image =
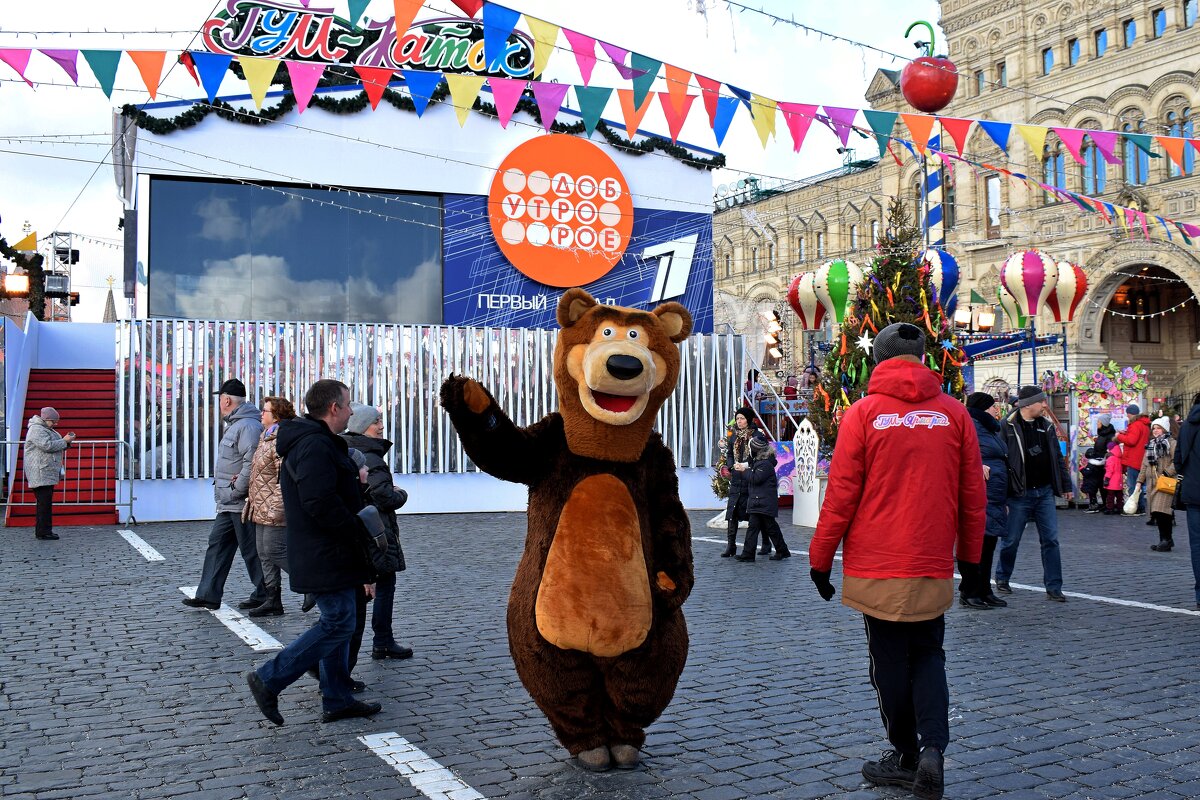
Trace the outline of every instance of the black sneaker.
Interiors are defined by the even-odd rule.
[[[349,705],[336,711],[324,712],[322,716],[322,722],[329,723],[344,719],[370,717],[382,710],[381,703],[356,700]]]
[[[210,610],[216,610],[220,608],[220,603],[217,603],[197,598],[184,597],[181,602],[186,606],[194,608],[200,608]]]
[[[862,769],[862,776],[875,785],[887,785],[911,788],[916,777],[918,758],[915,754],[906,754],[902,755],[892,749],[884,752],[880,760],[864,762]]]
[[[256,703],[264,717],[276,725],[284,725],[284,719],[278,710],[277,695],[269,691],[256,672],[250,671],[246,677],[249,688]]]
[[[371,657],[376,660],[387,659],[407,659],[413,657],[413,652],[411,648],[405,647],[395,643],[388,644],[390,645],[372,647]]]
[[[1066,596],[1059,590],[1047,590],[1047,596],[1049,600],[1060,602],[1066,602],[1067,600]]]
[[[912,789],[914,796],[927,800],[941,800],[944,792],[943,761],[943,754],[935,746],[927,746],[921,752]]]
[[[266,602],[266,599],[258,599],[251,597],[239,602],[236,607],[240,610],[246,610],[255,609],[262,605]]]
[[[995,583],[995,591],[1004,594],[1011,594],[1013,593],[1008,581],[997,580]]]

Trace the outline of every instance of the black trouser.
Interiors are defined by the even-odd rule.
[[[864,614],[870,657],[870,680],[877,693],[881,716],[889,741],[898,753],[916,755],[923,747],[933,746],[944,752],[949,742],[948,695],[943,645],[945,626],[944,616],[920,622],[896,622],[881,620]]]
[[[41,536],[47,535],[53,532],[53,514],[52,499],[55,485],[32,487],[36,502],[35,523],[35,536]]]
[[[760,530],[762,531],[764,538],[764,550],[768,541],[773,546],[778,554],[787,554],[789,551],[776,518],[766,514],[750,513],[748,527],[743,548],[743,555],[754,555]]]
[[[356,612],[355,627],[349,643],[348,668],[347,672],[351,673],[356,665],[365,629],[368,603],[365,591],[362,585],[357,585],[356,590]]]
[[[992,594],[991,577],[995,551],[998,543],[998,537],[984,534],[979,565],[976,575],[971,578],[964,575],[960,583],[959,593],[964,597],[986,597]]]
[[[1151,519],[1156,523],[1159,533],[1160,542],[1173,545],[1173,532],[1174,518],[1173,513],[1151,512]]]

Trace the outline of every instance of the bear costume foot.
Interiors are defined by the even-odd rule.
[[[615,744],[610,747],[610,750],[614,764],[619,769],[634,769],[640,764],[640,752],[636,747],[626,744]]]
[[[601,746],[577,753],[576,758],[581,766],[589,771],[598,772],[606,771],[610,768],[611,762],[610,754],[608,747]]]

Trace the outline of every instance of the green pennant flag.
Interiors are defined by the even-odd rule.
[[[349,0],[348,4],[349,8],[349,21],[353,29],[357,30],[360,22],[367,7],[370,3],[370,0]]]
[[[987,300],[976,291],[973,288],[970,292],[970,304],[987,304]]]
[[[95,76],[106,96],[111,99],[116,74],[122,53],[120,50],[82,50],[81,52]]]
[[[634,76],[632,80],[632,86],[634,94],[634,108],[641,108],[644,101],[656,78],[661,65],[660,61],[648,57],[634,52],[631,56],[630,69],[634,71]]]
[[[1121,135],[1152,158],[1162,158],[1161,154],[1154,153],[1151,149],[1151,136],[1148,134],[1123,132]]]
[[[885,155],[893,127],[898,114],[894,112],[886,112],[864,109],[863,113],[876,137],[881,159]]]
[[[574,89],[586,131],[589,136],[593,133],[606,106],[613,90],[611,87],[574,85]]]

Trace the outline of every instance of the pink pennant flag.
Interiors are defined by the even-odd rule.
[[[308,8],[311,1],[312,0],[300,0],[301,4],[304,8]]]
[[[696,95],[684,94],[681,107],[676,107],[673,92],[667,92],[658,92],[658,97],[667,121],[672,142],[677,141],[680,131],[692,104],[696,98]]]
[[[78,70],[77,66],[78,50],[70,49],[40,49],[42,53],[59,65],[72,80],[74,84],[78,85]]]
[[[588,85],[596,62],[595,45],[595,39],[562,27],[562,32],[572,48],[584,85]]]
[[[859,109],[824,106],[824,110],[831,122],[833,127],[844,147],[848,147],[849,136]]]
[[[31,49],[0,49],[0,61],[3,61],[13,68],[22,79],[32,88],[33,84],[24,74],[27,68],[31,53]]]
[[[1146,214],[1139,210],[1135,210],[1134,214],[1140,224],[1141,229],[1143,233],[1143,238],[1147,240],[1150,238],[1148,228]]]
[[[1200,238],[1200,227],[1192,224],[1176,222],[1176,223],[1190,238]]]
[[[1083,139],[1087,132],[1081,129],[1053,127],[1050,129],[1054,131],[1059,138],[1068,149],[1077,163],[1084,163],[1084,159],[1082,155],[1081,150]]]
[[[713,79],[696,74],[695,77],[698,83],[701,88],[704,105],[710,121],[710,127],[715,127],[715,119],[718,105],[717,101],[719,96],[720,82]]]
[[[1136,218],[1136,212],[1130,208],[1122,208],[1120,209],[1123,214],[1125,225],[1129,233],[1130,238],[1133,238],[1133,230]]]
[[[785,122],[793,139],[794,147],[794,152],[799,152],[810,126],[814,119],[819,106],[807,104],[788,102],[779,102],[778,107],[784,116]]]
[[[542,121],[543,128],[549,132],[561,107],[570,84],[566,83],[532,82],[532,88]]]
[[[604,42],[600,42],[600,46],[609,57],[623,79],[631,81],[637,72],[625,64],[625,61],[628,56],[630,51],[615,45]]]
[[[289,75],[293,94],[296,100],[299,113],[303,113],[311,101],[312,96],[324,72],[325,65],[320,63],[304,62],[285,60],[285,64]]]
[[[502,128],[506,128],[527,84],[528,81],[494,77],[489,77],[488,81],[491,88],[499,120]]]
[[[1116,164],[1123,163],[1121,159],[1115,155],[1115,150],[1119,134],[1115,132],[1092,130],[1087,130],[1086,133],[1093,141],[1099,149],[1106,163],[1111,164]]]

